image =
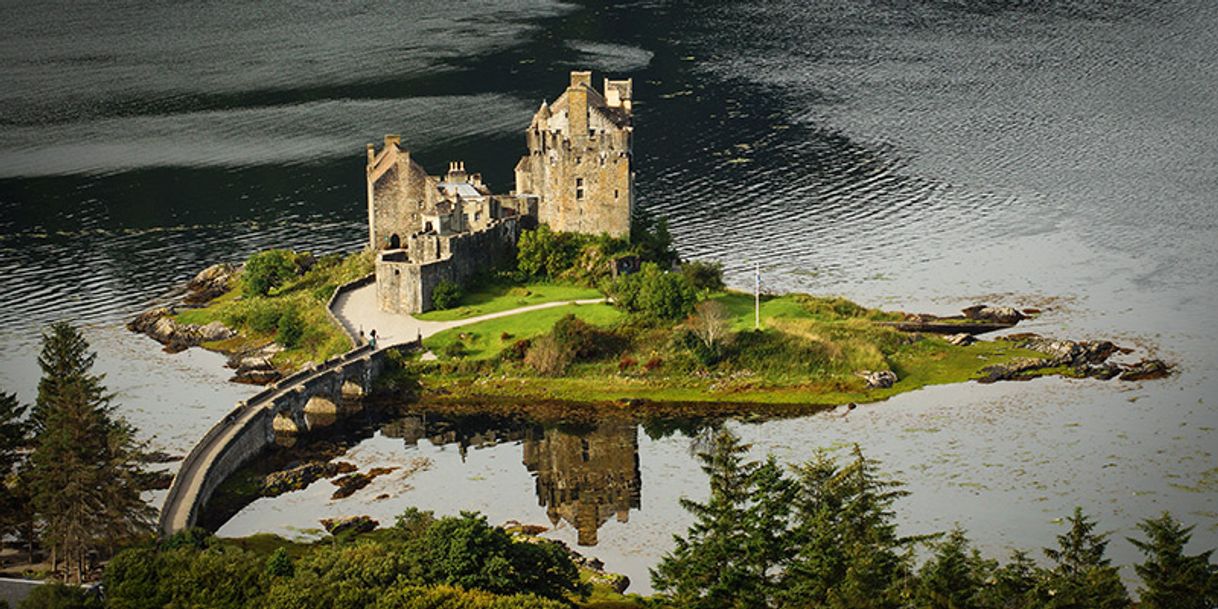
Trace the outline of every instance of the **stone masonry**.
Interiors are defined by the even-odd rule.
[[[463,162],[453,162],[444,176],[431,176],[401,148],[399,136],[386,135],[381,151],[368,144],[366,174],[369,247],[378,253],[376,267],[378,305],[384,311],[410,314],[431,310],[433,289],[443,280],[460,284],[475,274],[512,264],[517,240],[521,231],[541,221],[557,231],[629,237],[633,205],[632,132],[632,80],[605,80],[603,93],[592,88],[591,72],[571,72],[570,87],[551,104],[543,102],[526,132],[527,153],[515,167],[516,190],[507,195],[495,195],[482,181],[480,174],[467,172]]]

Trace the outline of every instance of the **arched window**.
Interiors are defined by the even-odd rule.
[[[389,240],[389,249],[401,249],[401,243],[399,235],[395,233],[396,234],[392,234]]]

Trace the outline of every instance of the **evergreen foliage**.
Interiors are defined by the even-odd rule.
[[[24,461],[21,451],[29,444],[29,425],[25,415],[28,408],[20,402],[15,394],[7,393],[0,393],[0,539],[19,533],[25,518],[27,500],[20,486],[21,479],[17,472]]]
[[[108,549],[150,530],[153,512],[140,498],[139,480],[142,474],[139,458],[143,447],[134,438],[134,429],[116,414],[100,377],[89,372],[95,358],[83,336],[71,325],[57,322],[44,336],[39,362],[43,370],[37,411],[40,418],[29,473],[33,506],[44,528],[42,541],[56,559],[65,561],[65,572],[79,581],[83,576],[90,551]]]
[[[1096,523],[1077,506],[1074,512],[1067,520],[1070,529],[1057,537],[1058,548],[1045,548],[1044,553],[1054,564],[1053,568],[1046,574],[1042,599],[1047,609],[1111,609],[1129,607],[1129,598],[1118,571],[1106,557],[1107,535],[1095,532]]]
[[[681,273],[695,290],[706,292],[716,292],[724,289],[725,285],[723,281],[723,268],[722,263],[702,261],[687,261],[680,265],[679,269]]]
[[[1143,584],[1138,590],[1142,609],[1210,609],[1218,606],[1218,567],[1211,563],[1212,549],[1196,555],[1185,555],[1184,549],[1191,539],[1192,526],[1186,527],[1166,513],[1158,518],[1145,520],[1137,525],[1145,539],[1129,539],[1146,557],[1146,561],[1134,567]]]

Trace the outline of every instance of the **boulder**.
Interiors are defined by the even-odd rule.
[[[595,572],[589,576],[588,583],[595,585],[602,585],[608,587],[619,594],[624,593],[631,583],[628,577],[622,574],[605,572]]]
[[[894,372],[885,370],[886,371],[864,371],[859,374],[864,378],[868,389],[889,388],[898,380],[897,376]]]
[[[187,304],[200,304],[208,302],[229,291],[231,281],[236,273],[237,269],[235,265],[225,263],[210,266],[200,272],[187,283],[186,287],[188,292],[184,299]]]
[[[1031,358],[1018,358],[1009,362],[986,367],[981,371],[987,375],[977,380],[981,383],[991,383],[1004,380],[1028,380],[1033,377],[1029,374],[1035,370],[1043,368],[1050,365],[1047,360]]]
[[[1024,314],[1017,310],[1011,307],[994,307],[987,305],[975,305],[961,310],[965,317],[972,320],[1004,324],[1014,324],[1026,318]]]
[[[1169,376],[1173,371],[1173,366],[1158,359],[1146,359],[1128,366],[1120,375],[1120,379],[1124,381],[1136,381],[1160,379]]]
[[[369,532],[376,529],[379,525],[379,522],[366,515],[357,515],[330,519],[322,519],[320,522],[327,532],[334,536],[337,536],[344,533],[357,534]]]
[[[236,333],[217,320],[196,328],[197,333],[201,342],[209,342],[225,340],[233,337]]]
[[[957,346],[966,346],[977,342],[977,340],[973,335],[966,333],[959,333],[946,337],[947,343]]]
[[[333,462],[311,461],[285,470],[271,473],[264,478],[261,491],[262,496],[273,497],[289,492],[304,489],[316,480],[333,477],[337,475],[351,472],[357,469],[353,464],[346,462]]]

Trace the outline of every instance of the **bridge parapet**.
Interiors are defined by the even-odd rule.
[[[342,399],[344,387],[351,383],[356,383],[363,394],[370,392],[371,386],[383,368],[384,360],[389,351],[419,348],[418,340],[373,350],[369,345],[362,345],[313,367],[307,367],[283,379],[241,402],[231,411],[214,424],[183,460],[167,494],[160,518],[159,527],[162,534],[169,535],[195,525],[200,512],[216,489],[226,478],[255,456],[274,443],[274,420],[277,414],[286,413],[299,423],[304,423],[304,409],[310,398],[320,395],[337,403]]]

